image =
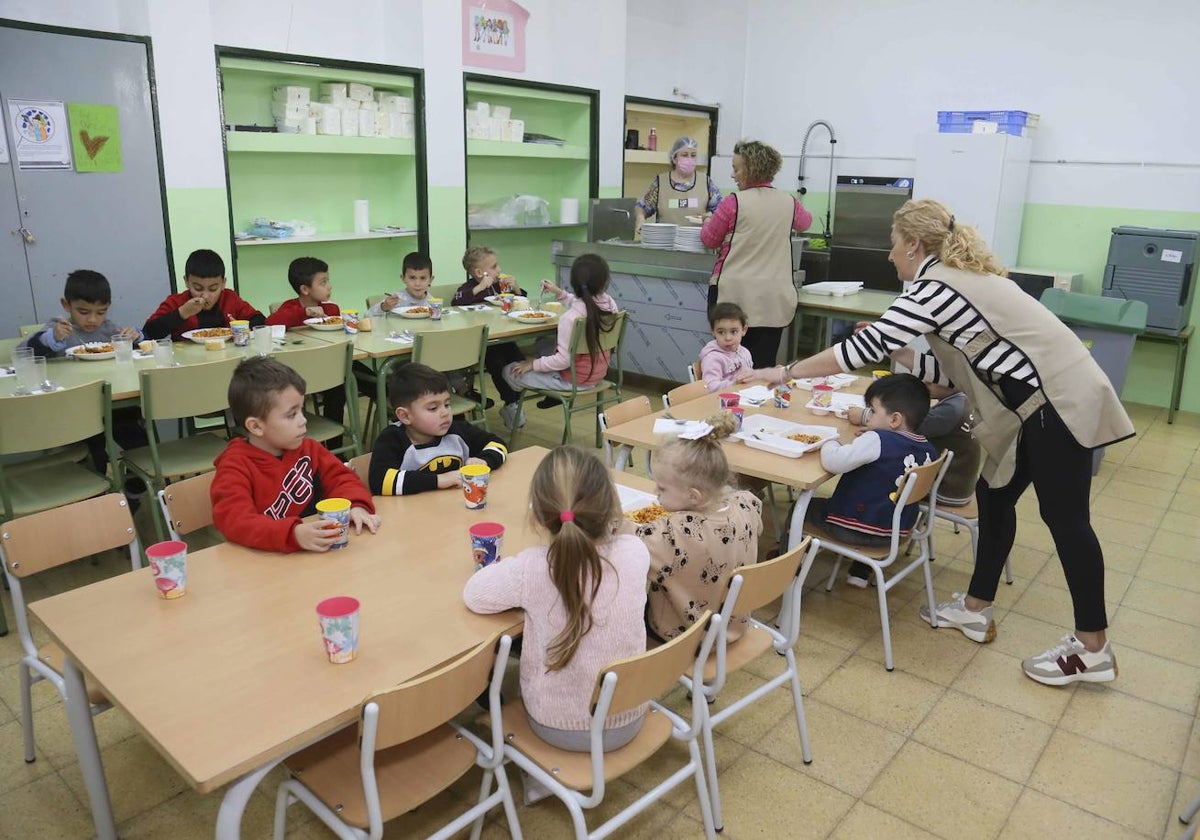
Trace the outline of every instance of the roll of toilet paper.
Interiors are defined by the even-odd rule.
[[[354,227],[354,231],[356,235],[364,235],[368,233],[370,229],[369,214],[369,200],[356,200],[353,205]]]
[[[575,198],[563,198],[560,203],[560,223],[565,224],[577,224],[579,221],[579,200]]]

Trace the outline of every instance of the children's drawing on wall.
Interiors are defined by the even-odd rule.
[[[490,13],[486,10],[477,8],[472,10],[471,33],[471,51],[511,56],[514,50],[513,23],[508,15]]]
[[[512,0],[463,0],[463,63],[471,66],[486,67],[522,72],[525,67],[525,27],[529,14],[522,6]]]

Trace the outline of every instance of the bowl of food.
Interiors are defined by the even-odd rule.
[[[115,358],[115,352],[112,344],[105,342],[93,342],[69,348],[65,351],[65,355],[75,359],[90,361],[97,361]]]
[[[201,328],[183,332],[182,337],[195,343],[203,345],[209,340],[218,339],[224,341],[228,341],[232,339],[232,330],[229,328]]]
[[[338,316],[325,316],[305,319],[304,324],[313,329],[323,331],[341,331],[344,327],[344,323],[342,317]]]
[[[507,313],[509,317],[528,323],[545,323],[557,317],[555,313],[541,309],[535,310],[526,310],[514,311]]]
[[[432,311],[430,306],[410,306],[408,307],[392,310],[404,318],[413,319],[427,319],[431,317]]]

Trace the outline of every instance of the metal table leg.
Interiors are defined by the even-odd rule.
[[[1176,349],[1175,372],[1168,414],[1168,424],[1173,423],[1174,417],[1179,408],[1182,386],[1186,365],[1189,336],[1181,335],[1176,342]]]
[[[72,738],[87,791],[97,836],[101,840],[116,840],[117,834],[89,702],[82,672],[69,656],[64,658],[63,673],[66,691],[65,702]]]
[[[254,791],[263,778],[284,759],[280,758],[252,771],[230,785],[222,800],[217,819],[215,834],[216,840],[240,840],[240,824],[245,809]]]

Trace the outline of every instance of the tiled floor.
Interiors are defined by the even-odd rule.
[[[997,602],[998,637],[990,646],[977,645],[951,630],[932,631],[916,617],[921,587],[905,582],[891,594],[896,671],[885,672],[874,591],[822,588],[827,562],[819,558],[804,600],[804,627],[797,650],[815,761],[803,766],[788,693],[779,691],[721,728],[717,743],[727,838],[950,838],[1032,837],[1175,838],[1182,831],[1175,815],[1200,791],[1200,564],[1193,546],[1200,533],[1200,416],[1183,414],[1169,426],[1161,409],[1130,406],[1140,436],[1109,451],[1093,487],[1093,517],[1107,557],[1106,597],[1121,676],[1113,684],[1052,689],[1031,682],[1019,672],[1019,659],[1052,645],[1069,628],[1071,603],[1033,492],[1024,498],[1013,561],[1015,583],[1001,588]],[[22,762],[16,671],[16,633],[0,640],[0,838],[88,838],[90,818],[61,703],[44,683],[35,692],[38,762]],[[219,799],[193,793],[117,710],[96,719],[107,773],[122,838],[211,838]],[[686,787],[617,835],[671,840],[702,836],[694,794]],[[447,793],[388,827],[388,837],[423,836],[451,817],[475,791],[478,777],[471,773]],[[969,541],[945,528],[939,532],[935,582],[940,596],[965,589],[972,568]],[[564,809],[550,800],[520,810],[521,825],[530,839],[568,836]],[[654,784],[679,752],[670,744],[661,759],[610,786],[611,802],[621,806]],[[247,813],[244,838],[268,837],[277,773],[262,784]],[[81,563],[34,589],[35,597],[121,570],[119,562]],[[520,445],[557,443],[559,412],[533,410]],[[733,692],[753,687],[778,671],[779,659],[766,655],[729,681]],[[329,837],[301,806],[289,816],[289,838]],[[587,414],[575,422],[576,441],[592,445]],[[506,837],[502,815],[492,815],[484,837]]]

